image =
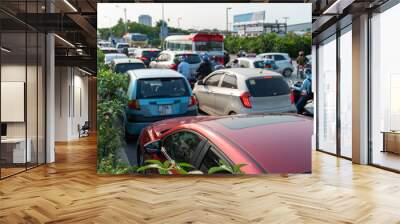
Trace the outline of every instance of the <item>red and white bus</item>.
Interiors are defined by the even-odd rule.
[[[197,53],[201,55],[206,53],[210,56],[216,56],[217,60],[221,63],[223,63],[224,53],[223,35],[219,34],[205,33],[194,33],[196,34],[184,35],[173,35],[166,37],[165,42],[165,49],[173,51],[191,51]]]

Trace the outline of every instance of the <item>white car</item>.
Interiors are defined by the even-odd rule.
[[[261,53],[263,54],[259,54],[255,57],[267,59],[273,59],[278,67],[278,68],[276,71],[280,73],[284,76],[286,77],[290,77],[292,74],[294,70],[294,69],[291,58],[290,57],[287,53]]]
[[[185,56],[189,65],[190,73],[192,77],[195,77],[196,72],[199,66],[200,66],[201,60],[200,56],[196,53],[191,52],[187,51],[171,51],[167,50],[161,52],[155,61],[151,61],[150,64],[150,68],[171,69],[177,70],[177,63],[176,65],[177,58],[178,60],[180,56]]]
[[[125,73],[130,70],[140,69],[144,69],[146,67],[142,60],[138,60],[140,59],[124,58],[116,58],[118,59],[113,59],[110,66],[112,70],[116,73]]]
[[[120,53],[124,53],[124,49],[128,48],[131,46],[127,43],[117,43],[116,46],[116,50]]]
[[[198,81],[195,85],[193,92],[198,101],[199,109],[211,115],[227,115],[258,112],[292,112],[296,111],[295,107],[291,103],[290,97],[291,93],[288,84],[283,78],[281,74],[271,71],[263,69],[245,68],[234,68],[230,69],[224,69],[215,71],[203,79]]]
[[[264,68],[264,59],[260,58],[237,58],[239,65],[242,68]]]
[[[104,64],[106,65],[110,65],[112,61],[113,60],[119,58],[126,58],[128,57],[124,54],[120,53],[108,53],[110,54],[105,54],[104,57]]]

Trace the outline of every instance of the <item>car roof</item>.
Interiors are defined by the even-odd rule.
[[[262,53],[258,55],[288,55],[288,53],[276,52],[269,52],[267,53]]]
[[[164,77],[171,78],[184,78],[184,76],[174,70],[170,69],[138,69],[134,70],[131,70],[127,72],[130,77],[136,79],[156,78]]]
[[[160,49],[156,48],[136,48],[137,50],[146,51],[162,51]]]
[[[127,57],[125,54],[121,53],[107,53],[103,55],[110,57],[121,56],[126,56]]]
[[[199,122],[198,124],[211,129],[213,133],[220,136],[235,145],[238,150],[249,157],[249,161],[255,161],[261,169],[271,173],[282,172],[293,173],[311,171],[311,138],[313,130],[313,123],[311,119],[292,114],[261,114],[257,115],[248,115],[225,117],[212,120]],[[241,161],[235,161],[236,164]]]
[[[113,59],[113,63],[115,64],[126,63],[139,63],[143,64],[143,61],[138,59],[130,58],[115,58],[117,59]]]
[[[274,172],[291,173],[306,172],[311,170],[311,137],[313,130],[313,124],[312,119],[304,116],[289,113],[273,114],[260,113],[258,114],[244,114],[232,116],[202,116],[175,118],[162,121],[152,124],[154,131],[159,132],[164,136],[168,135],[176,130],[188,129],[193,130],[203,135],[215,145],[236,164],[241,163],[251,163],[248,168],[254,168],[268,172]],[[237,153],[232,153],[230,146],[234,147]],[[243,156],[236,156],[239,154]]]
[[[260,61],[264,61],[265,59],[254,57],[240,57],[236,59],[241,60],[246,60],[251,62]]]
[[[164,50],[166,51],[162,51],[161,53],[165,53],[178,54],[187,54],[200,55],[196,53],[191,51],[178,51]]]
[[[282,75],[276,72],[264,69],[254,68],[230,68],[226,69],[221,69],[217,71],[220,72],[225,72],[229,73],[234,74],[239,78],[241,78],[245,79],[250,77],[263,76],[267,76],[282,77]]]

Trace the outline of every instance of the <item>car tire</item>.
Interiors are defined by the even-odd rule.
[[[291,69],[287,68],[288,69],[284,69],[282,72],[282,75],[285,77],[290,77],[292,75],[293,71]]]
[[[142,153],[140,153],[140,145],[141,144],[137,143],[138,144],[137,149],[137,166],[139,167],[144,165],[144,163]]]
[[[125,141],[128,143],[135,142],[133,141],[137,140],[138,136],[133,134],[129,134],[127,130],[125,128],[124,138],[125,136]]]

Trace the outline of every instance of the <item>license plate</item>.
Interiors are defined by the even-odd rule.
[[[159,105],[159,113],[162,115],[168,115],[172,114],[172,106],[170,105]]]

